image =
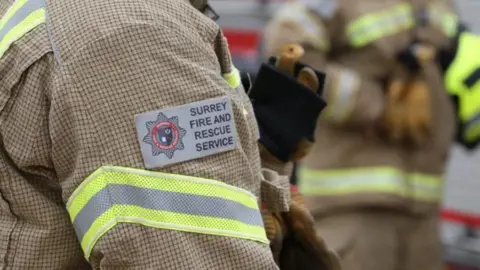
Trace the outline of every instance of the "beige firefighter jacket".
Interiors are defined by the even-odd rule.
[[[149,0],[145,1],[6,0],[0,2],[0,162],[0,269],[209,269],[277,269],[266,238],[258,204],[260,193],[268,203],[270,196],[282,209],[288,206],[288,190],[274,189],[275,185],[288,184],[288,178],[269,172],[270,180],[263,176],[257,142],[259,135],[251,105],[240,83],[238,72],[233,68],[225,40],[217,24],[193,7],[202,8],[206,1]],[[276,181],[263,191],[261,182]],[[281,171],[283,166],[264,164]]]
[[[308,197],[307,202],[314,215],[346,208],[367,207],[391,207],[422,214],[436,208],[442,195],[442,176],[455,129],[453,107],[444,89],[442,76],[436,63],[430,62],[422,71],[423,78],[427,81],[432,101],[433,134],[422,147],[409,148],[391,143],[378,136],[372,136],[385,107],[385,90],[381,81],[400,68],[395,56],[416,39],[439,48],[450,45],[451,39],[455,33],[458,20],[449,1],[437,0],[386,1],[380,0],[352,0],[308,1],[287,2],[275,15],[265,29],[265,46],[267,55],[275,54],[285,43],[300,42],[307,48],[303,61],[327,72],[326,95],[328,104],[325,115],[320,116],[315,145],[311,154],[302,161],[299,175],[300,189]],[[422,18],[426,21],[421,25],[415,18]]]

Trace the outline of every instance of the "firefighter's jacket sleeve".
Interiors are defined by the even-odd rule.
[[[480,141],[480,45],[480,36],[468,30],[465,25],[460,24],[458,30],[449,47],[439,52],[439,61],[441,66],[444,71],[444,81],[447,91],[453,98],[457,108],[458,133],[457,140],[465,146],[469,148],[474,148]]]
[[[87,261],[96,269],[277,269],[269,247],[259,207],[262,177],[260,157],[257,145],[259,133],[251,104],[232,65],[226,42],[218,25],[183,1],[172,5],[171,1],[147,0],[141,4],[128,0],[100,3],[92,0],[76,1],[47,1],[48,17],[45,12],[44,1],[17,1],[24,6],[10,9],[0,26],[7,26],[0,33],[0,82],[0,237],[0,255],[2,260],[8,256],[8,269],[83,269],[79,266]]]
[[[356,72],[331,60],[331,48],[335,46],[336,40],[341,39],[342,23],[334,11],[330,18],[325,18],[316,13],[300,2],[292,2],[284,5],[273,17],[265,29],[264,40],[265,55],[277,55],[283,45],[291,43],[298,43],[303,45],[306,51],[301,61],[312,66],[317,69],[326,72],[326,80],[324,94],[327,103],[327,107],[322,113],[321,117],[332,124],[339,125],[370,125],[379,119],[383,112],[384,100],[381,84],[375,81],[368,80]]]

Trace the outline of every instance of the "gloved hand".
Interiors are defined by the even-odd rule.
[[[298,59],[305,53],[300,45],[286,45],[279,57],[271,57],[268,63],[262,65],[253,86],[248,93],[252,103],[260,130],[260,147],[264,147],[271,154],[282,162],[295,161],[303,157],[309,152],[314,141],[314,133],[318,117],[326,104],[321,97],[325,76],[324,74],[314,70],[310,67],[299,63]]]
[[[339,257],[325,245],[323,239],[316,234],[313,218],[305,207],[302,196],[298,192],[295,186],[291,186],[291,203],[289,212],[281,213],[273,213],[263,207],[262,214],[268,238],[271,242],[271,248],[275,259],[281,270],[299,269],[306,270],[341,270]]]
[[[386,105],[382,121],[383,128],[388,139],[397,143],[411,143],[419,145],[425,142],[428,138],[430,134],[431,124],[431,107],[429,90],[425,82],[417,78],[411,78],[408,80],[397,79],[391,82],[387,90]]]
[[[399,76],[395,75],[389,84],[387,90],[385,111],[382,120],[382,128],[385,132],[387,138],[396,143],[407,143],[420,145],[426,141],[430,135],[431,123],[431,103],[429,89],[425,81],[420,78],[419,73],[424,64],[429,61],[433,61],[435,56],[435,51],[433,47],[415,43],[411,45],[408,49],[400,53],[398,57],[399,61],[407,72],[408,75]]]

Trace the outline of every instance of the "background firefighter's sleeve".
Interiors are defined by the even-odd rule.
[[[305,54],[301,61],[327,74],[324,95],[327,102],[327,107],[322,114],[322,118],[334,124],[341,125],[368,125],[378,120],[382,115],[384,106],[384,97],[380,83],[365,79],[358,73],[330,60],[330,49],[339,37],[339,33],[343,33],[341,21],[335,12],[329,20],[323,18],[300,3],[286,3],[274,16],[265,29],[265,54],[268,56],[277,54],[284,44],[299,43],[305,48]]]

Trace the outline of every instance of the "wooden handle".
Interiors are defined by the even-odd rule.
[[[314,70],[308,67],[303,67],[300,71],[297,77],[298,82],[314,91],[315,93],[318,89],[320,84],[317,76]]]
[[[277,68],[282,71],[293,74],[294,72],[295,63],[304,55],[304,50],[300,45],[296,44],[288,44],[283,47],[280,55],[278,58],[276,65]]]

